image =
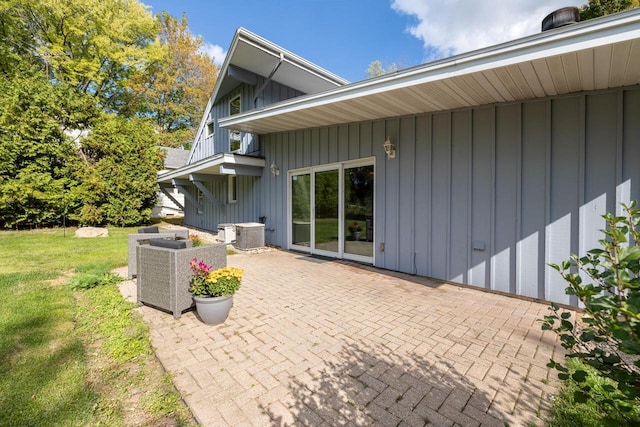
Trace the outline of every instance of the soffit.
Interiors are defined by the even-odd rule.
[[[577,92],[636,85],[640,84],[640,9],[628,12],[553,30],[508,43],[408,69],[397,73],[359,82],[326,92],[290,100],[219,121],[221,126],[255,134],[261,134],[440,111],[498,103],[519,101]]]

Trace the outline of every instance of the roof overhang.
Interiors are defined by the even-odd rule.
[[[332,89],[349,83],[348,81],[261,37],[243,28],[239,28],[236,32],[218,79],[219,84],[214,88],[213,97],[213,104],[243,82],[231,71],[238,68],[263,77],[269,76],[282,58],[283,60],[276,73],[272,76],[272,80],[305,93],[315,93]]]
[[[194,177],[208,177],[213,179],[217,176],[236,175],[242,175],[261,176],[265,163],[264,158],[226,153],[220,153],[195,163],[189,164],[181,168],[170,171],[159,175],[157,181],[161,184],[173,185],[174,180],[184,180],[195,181]]]
[[[219,120],[221,127],[257,134],[262,134],[439,111],[506,102],[510,102],[585,91],[636,85],[640,84],[640,8],[564,27],[494,46],[436,61],[372,79],[365,80],[324,92],[297,98]]]

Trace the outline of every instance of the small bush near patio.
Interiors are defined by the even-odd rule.
[[[40,425],[57,426],[116,425],[193,425],[190,414],[150,350],[148,330],[134,310],[135,305],[124,301],[109,271],[117,266],[126,264],[127,235],[135,229],[111,229],[109,238],[79,239],[73,237],[73,231],[51,230],[16,232],[0,232],[0,239],[3,249],[0,253],[0,386],[0,426]]]
[[[619,216],[608,213],[604,215],[607,227],[600,242],[601,247],[588,251],[585,256],[579,257],[575,255],[560,265],[549,265],[558,270],[567,283],[566,294],[575,295],[584,306],[585,315],[576,317],[552,303],[550,315],[544,317],[542,328],[556,333],[567,352],[569,363],[565,364],[553,360],[547,365],[559,371],[558,377],[563,381],[565,388],[555,404],[553,425],[587,425],[573,422],[575,412],[580,412],[598,425],[640,425],[640,212],[634,202],[627,206],[623,204],[623,214]]]

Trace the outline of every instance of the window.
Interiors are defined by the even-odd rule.
[[[228,202],[231,203],[236,203],[237,201],[237,176],[233,175],[229,175],[228,178]]]
[[[229,144],[230,152],[234,152],[239,150],[241,146],[241,132],[234,130],[229,130],[230,139]],[[229,104],[230,116],[238,114],[241,112],[241,101],[240,94],[231,100]]]
[[[215,120],[212,119],[207,122],[207,131],[206,136],[209,137],[214,135],[215,133]]]
[[[204,197],[204,195],[200,189],[196,189],[196,194],[198,206],[196,208],[197,214],[203,214],[201,207],[203,207]]]

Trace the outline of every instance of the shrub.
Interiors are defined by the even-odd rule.
[[[563,310],[556,304],[550,305],[551,314],[543,318],[542,329],[554,331],[560,338],[562,345],[567,351],[567,357],[578,359],[593,370],[592,375],[598,375],[610,381],[599,387],[593,387],[587,379],[590,374],[584,369],[571,370],[565,365],[553,360],[547,365],[558,370],[560,379],[575,387],[573,395],[575,402],[582,403],[589,400],[597,405],[603,414],[603,423],[612,425],[629,424],[635,425],[640,422],[640,362],[640,258],[640,210],[635,209],[636,202],[623,206],[624,215],[618,216],[608,213],[603,216],[607,224],[607,229],[602,231],[605,237],[599,241],[601,248],[592,249],[583,257],[574,256],[560,265],[550,264],[567,282],[566,294],[575,295],[584,306],[585,315],[581,319],[573,317],[571,312]],[[583,279],[588,279],[590,283],[583,285]]]

